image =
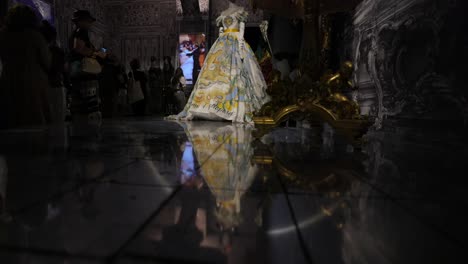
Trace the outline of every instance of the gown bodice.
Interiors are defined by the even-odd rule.
[[[231,15],[227,16],[225,16],[222,20],[223,27],[226,29],[239,29],[239,22],[236,18]]]
[[[227,13],[223,13],[217,18],[217,22],[218,26],[222,26],[224,29],[239,30],[241,21],[242,22],[246,22],[248,15],[248,14],[244,9],[240,8],[240,9],[234,12]]]

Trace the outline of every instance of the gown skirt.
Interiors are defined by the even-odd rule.
[[[183,111],[177,115],[168,117],[168,119],[183,120],[201,119],[206,120],[228,120],[237,123],[253,123],[253,114],[269,101],[269,97],[266,93],[267,86],[253,51],[246,42],[243,49],[239,44],[239,32],[228,32],[220,35],[212,47],[206,58],[199,77]]]

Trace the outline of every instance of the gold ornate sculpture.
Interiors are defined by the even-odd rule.
[[[340,119],[360,119],[360,113],[358,104],[347,97],[344,93],[352,93],[355,89],[350,81],[353,69],[352,63],[347,61],[343,63],[339,71],[334,74],[325,74],[319,84],[318,88],[320,97],[318,103],[334,112]]]
[[[359,104],[348,98],[347,94],[351,94],[355,89],[350,80],[352,75],[353,67],[351,62],[344,62],[338,72],[334,73],[326,73],[317,81],[305,74],[300,74],[301,76],[297,81],[293,82],[280,80],[280,73],[274,69],[268,82],[267,93],[271,96],[272,100],[263,106],[254,119],[258,129],[257,136],[261,136],[293,115],[299,115],[309,120],[322,121],[327,122],[340,132],[350,138],[353,142],[358,143],[360,137],[368,126],[369,122],[360,115]],[[304,72],[311,72],[309,68]]]
[[[288,92],[284,83],[280,79],[282,74],[277,70],[273,70],[271,74],[271,80],[268,85],[267,92],[271,97],[271,101],[263,106],[261,110],[259,111],[258,115],[262,115],[265,116],[270,115],[280,110],[283,106],[288,105]]]

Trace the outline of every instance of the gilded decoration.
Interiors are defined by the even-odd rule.
[[[254,120],[258,128],[255,134],[259,137],[263,135],[286,120],[295,117],[312,121],[322,121],[327,122],[331,125],[339,132],[346,136],[354,143],[360,143],[359,139],[369,126],[369,122],[360,115],[359,106],[356,102],[350,99],[348,95],[356,90],[351,81],[353,68],[352,62],[344,62],[338,72],[326,72],[316,81],[307,74],[307,69],[303,68],[299,78],[294,82],[287,80],[280,80],[280,72],[273,70],[265,75],[268,84],[267,93],[271,96],[272,100],[263,106],[261,110],[257,112]],[[260,66],[265,67],[270,66],[263,59]]]
[[[352,95],[357,91],[357,87],[353,84],[353,64],[348,61],[342,63],[340,69],[335,72],[328,70],[331,45],[331,37],[330,33],[332,29],[329,17],[322,16],[314,34],[319,34],[319,41],[309,36],[309,40],[302,49],[302,64],[296,73],[296,77],[293,81],[288,78],[281,80],[279,71],[273,69],[271,62],[271,50],[264,52],[265,56],[259,60],[267,85],[267,93],[271,97],[271,101],[263,106],[260,110],[255,113],[254,121],[257,128],[255,132],[257,137],[261,137],[275,127],[290,119],[311,121],[310,123],[326,122],[332,126],[337,132],[342,134],[355,144],[359,144],[362,136],[370,125],[369,121],[363,118],[360,113],[360,107],[356,101],[352,99]],[[307,16],[317,17],[316,10],[308,5],[306,19],[304,23],[315,28],[313,24],[308,23]],[[264,38],[268,43],[268,36],[264,33]],[[316,53],[317,57],[310,55]]]
[[[319,162],[309,161],[313,169],[308,170],[303,167],[303,163],[296,164],[290,161],[295,160],[295,156],[283,156],[275,151],[276,144],[271,145],[260,140],[255,140],[252,145],[254,150],[251,162],[257,167],[261,167],[267,176],[263,177],[263,183],[268,186],[267,193],[275,193],[281,190],[287,186],[287,188],[312,191],[328,198],[326,202],[319,203],[323,214],[323,215],[330,218],[337,228],[342,228],[344,223],[341,215],[344,209],[348,208],[349,204],[348,198],[351,190],[356,180],[356,175],[359,175],[365,168],[363,165],[364,156],[352,154],[335,159],[321,159]],[[280,175],[280,185],[273,181],[271,175]],[[298,157],[306,153],[299,153]]]

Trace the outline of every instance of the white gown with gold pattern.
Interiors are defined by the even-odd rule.
[[[241,213],[241,198],[248,190],[252,184],[257,174],[258,170],[257,166],[250,163],[253,156],[251,126],[240,124],[228,124],[221,122],[202,122],[194,122],[180,123],[185,129],[187,135],[193,147],[194,152],[200,167],[200,172],[215,198],[220,212],[229,212],[228,215],[236,215]]]
[[[184,120],[191,120],[195,118],[207,120],[227,120],[240,123],[252,123],[253,113],[270,100],[265,91],[267,86],[255,56],[248,44],[243,39],[245,24],[248,14],[243,9],[232,4],[229,9],[225,10],[217,20],[220,30],[220,35],[210,50],[193,91],[183,111],[177,115],[169,117],[169,119]]]

